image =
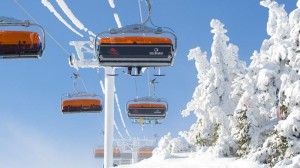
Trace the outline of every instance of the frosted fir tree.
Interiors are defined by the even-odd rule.
[[[276,2],[267,0],[265,1],[261,1],[261,5],[269,8],[269,18],[267,26],[267,31],[271,38],[263,42],[260,52],[255,51],[251,57],[252,61],[249,67],[248,72],[241,84],[244,94],[243,94],[235,111],[234,129],[232,131],[232,135],[239,146],[237,153],[238,156],[246,156],[251,150],[255,150],[263,144],[268,135],[272,131],[272,127],[277,121],[277,116],[278,110],[281,105],[280,98],[282,81],[281,80],[281,76],[288,72],[289,67],[286,64],[287,53],[286,49],[289,44],[287,40],[289,37],[289,30],[288,18],[283,6],[278,5]]]
[[[239,146],[237,153],[240,156],[247,156],[268,164],[272,167],[276,164],[284,164],[280,161],[294,156],[300,153],[299,147],[298,137],[300,130],[297,114],[299,117],[299,93],[300,89],[299,74],[299,26],[299,8],[292,12],[289,17],[284,9],[284,5],[279,5],[277,2],[269,0],[262,0],[261,5],[269,9],[269,17],[267,25],[267,32],[270,38],[263,41],[263,43],[259,52],[255,51],[251,57],[252,61],[245,76],[241,82],[236,81],[234,85],[241,86],[231,95],[239,95],[243,93],[236,108],[232,122],[234,126],[232,130],[232,136]],[[286,120],[279,121],[278,118],[285,119],[287,116]]]
[[[227,45],[229,39],[225,34],[227,31],[219,20],[213,19],[211,22],[212,32],[214,35],[214,40],[211,49],[212,55],[208,63],[206,52],[201,52],[200,48],[191,49],[188,56],[189,60],[194,59],[198,74],[198,85],[194,92],[192,100],[187,105],[187,109],[182,112],[183,116],[188,116],[192,111],[197,117],[197,122],[191,126],[190,131],[179,133],[184,137],[192,144],[199,146],[214,146],[214,151],[218,156],[231,155],[232,142],[230,135],[230,126],[229,117],[233,114],[237,101],[230,99],[231,86],[233,80],[245,72],[245,63],[238,60],[238,47],[232,44]]]
[[[281,120],[273,125],[276,128],[271,131],[258,151],[254,152],[253,157],[261,162],[269,164],[271,167],[276,166],[280,167],[283,165],[291,163],[292,158],[300,154],[299,142],[300,138],[300,101],[299,103],[300,93],[299,57],[299,36],[300,28],[299,24],[300,18],[300,1],[297,2],[297,9],[296,9],[290,13],[288,18],[283,5],[279,5],[274,1],[261,1],[261,5],[269,8],[268,33],[271,36],[269,40],[266,40],[264,44],[269,44],[266,46],[262,45],[261,54],[266,55],[268,54],[272,56],[272,61],[277,63],[278,71],[275,81],[275,83],[278,87],[277,96],[277,109],[276,109],[278,116]]]

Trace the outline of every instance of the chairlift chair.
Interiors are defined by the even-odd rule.
[[[64,114],[83,113],[98,113],[102,111],[102,102],[98,95],[93,94],[83,93],[75,93],[73,94],[69,94],[63,97],[61,101],[61,109]]]
[[[25,27],[35,26],[39,27],[42,31],[43,35],[43,44],[40,39],[40,35],[36,32],[34,31],[30,31],[8,30],[0,30],[0,58],[5,59],[24,59],[37,58],[41,58],[43,52],[45,48],[45,31],[41,25],[35,24],[30,23],[28,20],[22,21],[16,20],[12,18],[2,17],[0,17],[0,27],[22,26]]]
[[[166,116],[168,108],[168,103],[162,99],[158,99],[151,97],[142,97],[144,98],[140,98],[132,100],[127,103],[127,113],[129,118],[132,119],[138,119],[142,118],[144,120],[157,120],[164,119]]]

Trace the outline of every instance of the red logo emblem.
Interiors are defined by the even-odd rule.
[[[117,50],[114,48],[109,48],[111,49],[107,52],[111,55],[118,56],[119,54],[118,50]]]

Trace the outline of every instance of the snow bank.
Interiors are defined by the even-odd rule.
[[[202,152],[190,153],[185,153],[175,154],[170,158],[163,160],[155,158],[152,157],[152,158],[145,160],[133,165],[126,165],[118,166],[118,168],[238,168],[267,168],[267,166],[259,164],[249,160],[244,159],[230,158],[216,158],[213,154],[209,152],[205,152],[201,151]]]
[[[172,154],[177,153],[190,152],[194,150],[194,146],[189,144],[184,138],[180,137],[174,138],[174,139],[172,138],[170,133],[168,133],[168,134],[161,138],[161,139],[158,144],[158,147],[153,150],[153,156],[151,157],[158,159],[167,159],[172,157]]]

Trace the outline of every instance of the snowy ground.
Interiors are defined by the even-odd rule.
[[[233,158],[217,158],[212,155],[209,153],[191,153],[189,154],[185,153],[183,154],[177,154],[172,157],[168,159],[162,159],[153,157],[149,159],[145,160],[133,165],[128,165],[118,166],[118,168],[266,168],[269,166],[259,164],[248,160],[244,160]]]

